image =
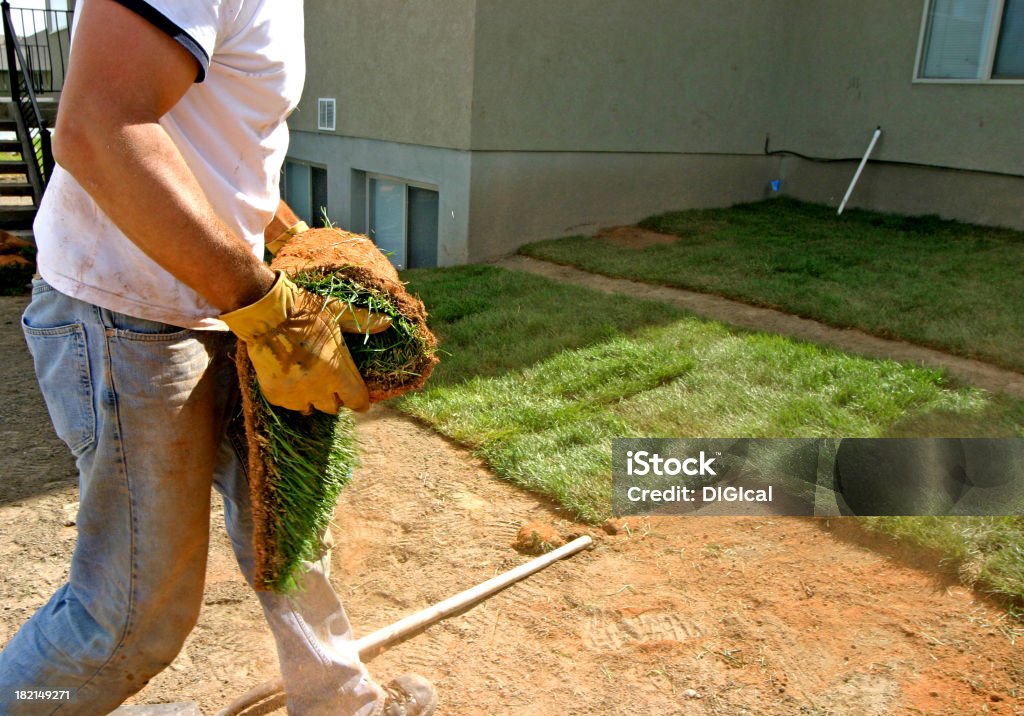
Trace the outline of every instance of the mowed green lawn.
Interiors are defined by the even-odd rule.
[[[776,335],[751,332],[704,320],[662,303],[606,294],[492,266],[470,266],[451,269],[409,271],[403,276],[426,303],[445,355],[426,389],[401,401],[402,408],[434,424],[440,431],[477,449],[505,476],[522,485],[548,493],[581,516],[594,520],[608,513],[611,437],[626,436],[790,437],[959,436],[1024,435],[1024,402],[955,384],[940,371],[856,356]]]
[[[589,237],[571,237],[526,245],[520,251],[529,256],[574,265],[593,272],[723,295],[813,318],[838,327],[856,327],[881,336],[896,337],[1019,370],[1024,369],[1024,232],[963,224],[931,217],[902,217],[852,209],[839,218],[832,208],[784,199],[773,200],[728,208],[669,213],[642,221],[640,227],[681,237],[679,241],[636,249]]]

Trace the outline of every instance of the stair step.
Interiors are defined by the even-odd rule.
[[[21,142],[17,139],[0,139],[0,152],[17,154],[20,156],[22,149]]]
[[[27,171],[27,164],[25,161],[17,160],[6,161],[0,160],[0,175],[7,175],[16,174],[25,175]]]
[[[0,182],[0,196],[33,196],[33,188],[31,184],[27,182]]]
[[[8,230],[17,229],[30,229],[37,210],[35,206],[27,205],[22,206],[0,206],[0,229]]]

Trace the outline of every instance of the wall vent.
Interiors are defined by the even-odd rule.
[[[335,131],[336,125],[336,100],[333,98],[318,98],[318,130]]]

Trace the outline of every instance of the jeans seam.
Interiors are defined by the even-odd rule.
[[[187,337],[191,333],[190,329],[183,329],[168,333],[146,333],[129,329],[122,329],[114,328],[114,335],[122,339],[141,342],[170,342],[179,341]]]
[[[322,667],[330,667],[331,663],[330,657],[321,648],[316,636],[309,627],[305,620],[299,617],[292,598],[289,597],[287,601],[291,613],[295,620],[304,639],[312,652],[315,653]]]
[[[132,490],[127,484],[129,519],[131,526],[129,543],[130,565],[127,612],[122,632],[117,642],[112,649],[109,656],[76,691],[80,693],[85,690],[111,665],[115,658],[122,650],[132,632],[136,600],[137,552],[136,548],[137,528],[137,511]],[[109,383],[111,407],[113,415],[113,422],[116,427],[115,443],[118,451],[117,463],[120,469],[122,478],[126,483],[130,482],[126,456],[122,443],[123,430],[116,386],[114,382],[113,366],[109,338],[104,331],[103,348],[103,358]],[[61,710],[63,704],[53,711],[54,715]]]

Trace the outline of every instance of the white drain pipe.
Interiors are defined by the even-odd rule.
[[[841,215],[845,207],[876,144],[881,135],[881,126],[877,127],[864,155],[855,173],[843,199],[838,209],[837,215]]]

